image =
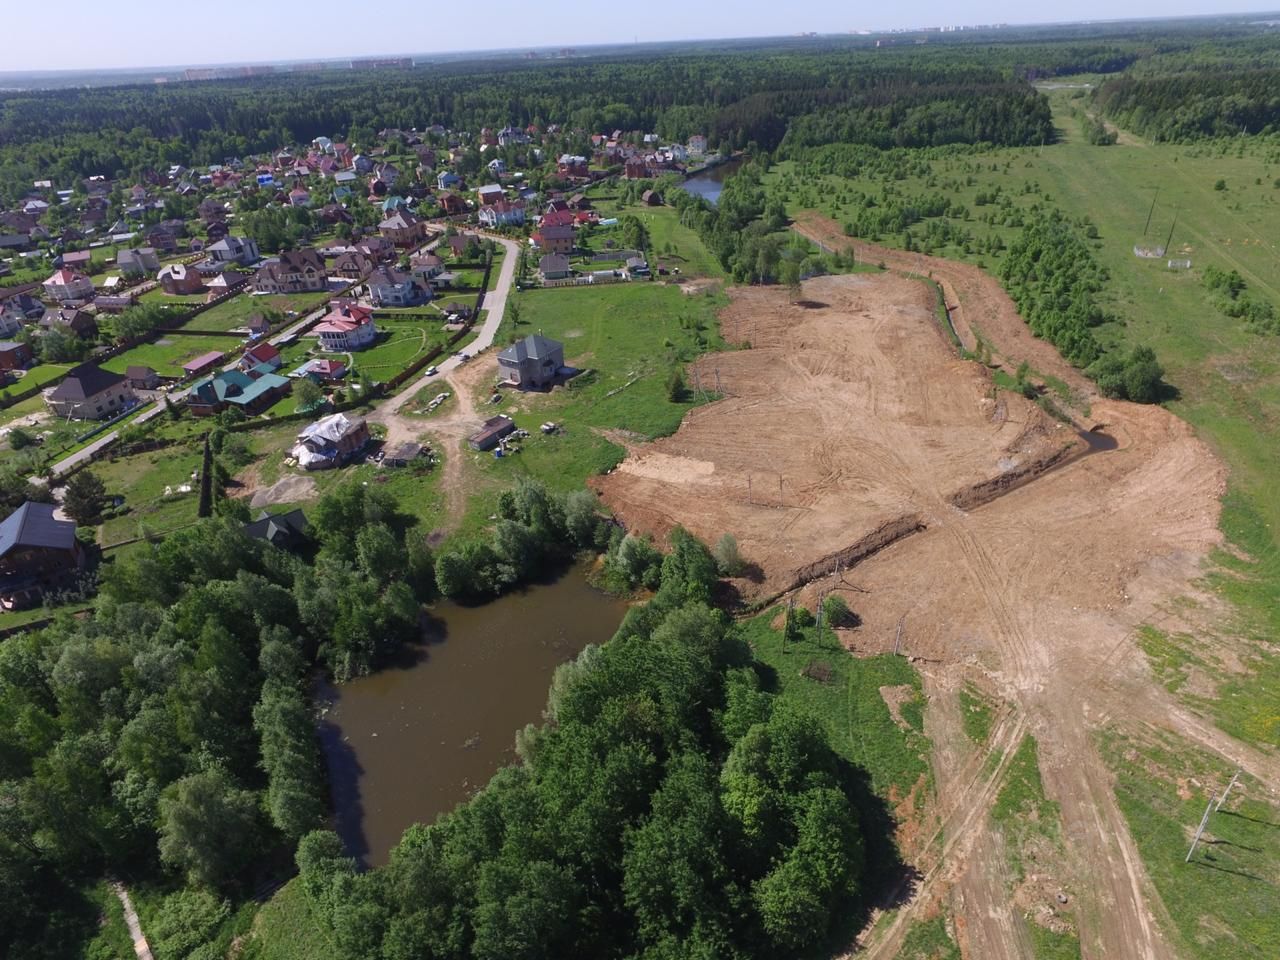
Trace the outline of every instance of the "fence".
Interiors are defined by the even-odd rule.
[[[605,276],[592,274],[584,277],[575,277],[556,280],[543,281],[541,285],[544,288],[550,288],[599,285],[630,282],[631,278],[625,274],[621,276]]]

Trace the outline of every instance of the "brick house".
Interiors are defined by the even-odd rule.
[[[44,394],[46,405],[59,419],[92,420],[104,419],[118,414],[133,404],[135,397],[124,376],[104,370],[96,365],[85,363],[71,369],[61,383]]]
[[[541,228],[531,236],[532,242],[544,253],[555,253],[567,255],[572,252],[574,244],[574,232],[572,227],[555,225]]]
[[[398,208],[378,224],[380,235],[398,247],[413,247],[421,243],[428,233],[428,224],[406,209]]]
[[[278,258],[263,265],[256,273],[253,282],[255,290],[260,293],[283,294],[324,291],[327,287],[328,279],[324,260],[312,247],[299,250],[282,252]]]
[[[204,283],[199,271],[184,264],[170,264],[161,269],[157,277],[164,293],[170,295],[190,295],[200,293],[204,288]]]

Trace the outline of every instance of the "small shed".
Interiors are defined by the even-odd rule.
[[[191,377],[198,376],[210,370],[223,359],[224,353],[216,351],[211,351],[194,358],[183,365],[184,377]]]
[[[420,457],[423,451],[422,445],[415,442],[405,442],[387,454],[383,460],[383,465],[389,467],[404,467],[409,465]]]
[[[129,365],[126,370],[125,376],[129,386],[135,389],[155,389],[159,386],[160,380],[156,371],[149,366],[137,365]]]
[[[480,431],[469,437],[468,443],[472,449],[479,451],[487,451],[496,446],[501,439],[512,433],[516,429],[514,421],[506,415],[499,415],[485,421]]]

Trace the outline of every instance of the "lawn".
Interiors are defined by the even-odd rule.
[[[161,336],[157,341],[140,345],[103,363],[102,368],[123,374],[129,365],[141,365],[150,367],[163,377],[183,377],[182,364],[209,351],[228,353],[239,347],[241,342],[233,337],[191,336]]]
[[[699,236],[691,229],[681,224],[678,211],[670,206],[654,207],[638,204],[622,207],[614,200],[603,200],[595,202],[595,208],[601,218],[630,215],[638,217],[648,231],[650,243],[649,255],[654,267],[678,268],[684,277],[723,277],[724,272],[716,258],[709,252]],[[612,238],[617,229],[596,227],[591,246],[604,252],[604,240]]]
[[[1232,777],[1232,767],[1172,737],[1128,740],[1114,733],[1102,739],[1103,754],[1115,775],[1118,802],[1172,924],[1173,945],[1181,956],[1202,960],[1227,956],[1250,960],[1276,957],[1280,937],[1280,806],[1268,798],[1271,788],[1243,776],[1219,812],[1212,813],[1203,839],[1190,863],[1184,863],[1192,835],[1203,814],[1210,795],[1221,791]]]
[[[670,401],[667,387],[672,373],[703,351],[721,348],[716,313],[725,302],[721,295],[690,297],[674,286],[645,283],[529,291],[519,294],[520,325],[516,329],[508,316],[494,343],[501,345],[537,331],[564,344],[566,363],[584,372],[551,394],[503,391],[500,405],[481,404],[486,413],[506,412],[532,434],[517,456],[496,460],[488,454],[472,457],[477,469],[497,488],[508,486],[516,475],[532,475],[558,491],[579,489],[587,477],[608,471],[622,459],[624,450],[600,433],[615,428],[645,440],[674,433],[687,410],[705,400],[687,393],[677,402]],[[547,420],[562,424],[561,432],[543,437],[538,426]],[[480,497],[469,508],[486,516],[493,511],[488,498]],[[486,401],[491,392],[487,384],[476,393]],[[490,355],[475,362],[495,364]]]
[[[363,372],[376,381],[387,381],[402,371],[420,356],[428,352],[432,348],[445,342],[447,336],[440,328],[440,322],[434,322],[429,325],[407,321],[391,321],[381,326],[377,343],[372,347],[350,355],[353,377]]]
[[[139,296],[138,300],[139,304],[173,306],[190,308],[204,303],[206,299],[206,294],[202,293],[187,295],[173,295],[165,293],[161,287],[157,287]]]
[[[221,303],[191,320],[188,325],[189,329],[205,331],[229,331],[243,327],[251,315],[274,311],[287,315],[292,311],[300,317],[326,302],[333,295],[328,292],[318,292],[289,295],[270,295],[256,296],[246,291]]]
[[[193,438],[189,443],[121,459],[99,461],[90,469],[103,480],[109,495],[121,495],[130,512],[106,521],[100,529],[99,542],[108,545],[148,534],[165,534],[197,520],[198,482],[191,477],[200,468],[203,447]],[[192,488],[189,493],[177,493],[177,487],[188,483]],[[170,488],[170,496],[165,495],[166,488]]]
[[[15,393],[27,390],[34,386],[43,386],[60,377],[69,370],[72,365],[68,364],[41,363],[24,372],[21,378],[3,389]]]

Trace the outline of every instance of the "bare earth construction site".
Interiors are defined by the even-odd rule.
[[[1226,470],[1187,425],[1163,409],[1089,398],[1089,416],[1117,443],[1092,454],[1078,434],[1015,393],[995,392],[983,366],[958,358],[934,315],[935,292],[923,282],[885,273],[809,280],[797,305],[781,287],[735,290],[721,323],[726,340],[751,347],[700,359],[697,379],[705,389],[720,381],[724,399],[692,411],[676,435],[638,448],[597,486],[609,507],[633,529],[663,534],[677,522],[709,542],[731,532],[759,573],[737,584],[748,601],[796,590],[811,609],[819,591],[842,591],[863,624],[843,638],[856,651],[885,652],[901,639],[903,652],[916,659],[931,695],[975,681],[1005,705],[984,751],[974,752],[947,697],[931,696],[925,727],[934,744],[938,801],[924,833],[910,846],[922,873],[904,908],[866,939],[869,956],[894,957],[909,923],[948,897],[967,957],[1030,956],[1001,851],[986,817],[1000,779],[1024,732],[1037,736],[1046,791],[1060,806],[1065,854],[1049,870],[1054,889],[1067,890],[1084,957],[1171,957],[1155,916],[1160,909],[1116,803],[1092,735],[1107,722],[1164,726],[1240,762],[1266,763],[1183,709],[1150,676],[1133,634],[1163,603],[1192,591],[1203,558],[1220,539],[1217,523]],[[1013,308],[995,280],[973,270],[985,283],[961,299],[967,322],[979,327],[987,310],[1007,316]],[[1042,343],[1034,341],[1040,370],[1080,382],[1065,362],[1045,371]],[[940,276],[944,290],[974,278]],[[982,329],[1001,348],[998,323]]]

